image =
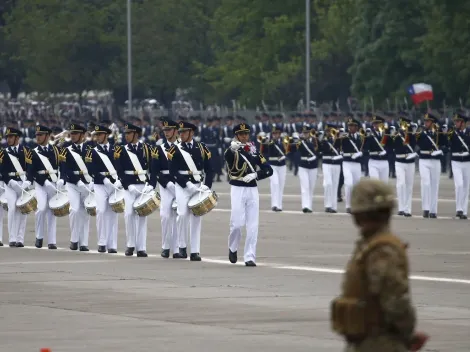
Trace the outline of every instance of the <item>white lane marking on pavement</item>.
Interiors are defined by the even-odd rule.
[[[0,265],[19,265],[40,264],[69,264],[90,263],[98,263],[109,262],[113,262],[110,257],[110,260],[74,260],[52,261],[34,261],[12,262],[1,262],[0,260]]]
[[[283,194],[283,197],[290,198],[301,198],[301,194]],[[455,203],[455,199],[443,198],[439,198],[438,201],[441,202],[446,202]],[[262,197],[271,197],[271,194],[264,193],[260,193],[259,196]],[[219,195],[226,196],[230,196],[230,193],[219,192],[215,192]],[[423,200],[420,198],[412,198],[413,201],[417,202],[421,202]],[[325,197],[321,195],[314,195],[313,197],[315,198],[322,199]]]
[[[305,271],[322,273],[333,274],[343,274],[344,270],[336,268],[300,266],[295,266],[271,263],[257,263],[257,266],[270,268],[271,269],[275,269],[299,271]],[[434,277],[415,275],[411,275],[410,279],[418,281],[425,281],[436,282],[451,283],[466,284],[470,285],[470,280],[466,279],[462,279],[439,277]],[[69,253],[74,252],[88,254],[98,254],[112,258],[111,256],[120,257],[124,257],[125,253],[121,252],[115,254],[99,253],[95,251],[83,252],[69,250]],[[203,263],[209,263],[227,265],[234,265],[228,261],[219,259],[203,258]],[[149,258],[158,258],[161,256],[154,254],[149,254]],[[25,246],[24,249],[37,249],[35,246]],[[67,248],[60,248],[52,251],[67,251]],[[235,265],[244,266],[244,262],[240,261]],[[66,263],[66,261],[58,262],[59,263]],[[43,247],[42,249],[47,249],[47,247]],[[17,251],[22,249],[13,249]],[[1,248],[10,248],[8,247],[0,247]],[[177,261],[183,261],[182,259]],[[132,257],[128,258],[131,260]]]

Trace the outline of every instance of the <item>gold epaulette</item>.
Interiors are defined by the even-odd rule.
[[[176,151],[176,148],[173,144],[169,150],[168,150],[167,154],[168,160],[170,160],[171,161]]]
[[[122,151],[122,147],[120,146],[115,146],[114,151],[114,158],[115,160],[120,158],[120,155]]]
[[[158,147],[152,148],[150,146],[151,152],[151,157],[155,159],[159,159],[159,156]]]
[[[87,152],[86,156],[85,157],[85,162],[90,163],[92,162],[92,151],[90,148]]]

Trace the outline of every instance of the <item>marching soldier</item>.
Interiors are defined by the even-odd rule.
[[[154,191],[154,186],[149,184],[149,180],[148,175],[150,171],[151,163],[151,148],[145,143],[141,143],[142,128],[129,123],[124,126],[124,132],[127,145],[116,147],[114,154],[116,167],[119,177],[125,190],[125,211],[124,216],[125,220],[127,243],[126,256],[133,256],[135,250],[137,250],[137,257],[148,257],[146,251],[147,229],[147,217],[141,217],[134,212],[133,204],[137,198],[144,194]]]
[[[284,145],[281,139],[281,134],[283,130],[282,126],[278,125],[273,125],[271,135],[272,139],[267,145],[263,143],[260,146],[260,153],[264,154],[273,170],[273,174],[270,178],[271,204],[272,210],[276,212],[281,212],[283,203],[283,195],[286,177],[286,156],[290,151],[289,147]]]
[[[70,145],[62,150],[60,158],[63,162],[61,168],[61,178],[65,181],[70,204],[70,221],[71,237],[70,250],[88,251],[89,229],[90,216],[87,212],[84,205],[84,200],[93,190],[93,180],[85,163],[87,159],[91,157],[91,153],[88,142],[84,142],[87,129],[80,125],[72,123],[69,127],[71,139]]]
[[[298,174],[299,176],[301,192],[302,213],[312,213],[313,197],[317,177],[318,167],[318,142],[316,137],[312,133],[316,131],[308,125],[304,125],[302,131],[301,140],[296,145],[296,149],[300,154],[300,161]]]
[[[427,113],[424,118],[424,130],[417,135],[417,144],[419,148],[419,170],[421,178],[421,190],[423,218],[437,218],[439,185],[440,184],[441,164],[440,160],[443,154],[442,147],[446,145],[447,139],[445,136],[440,136],[442,133],[437,125],[438,118],[431,113]]]
[[[31,186],[31,182],[27,178],[26,170],[27,164],[31,163],[31,159],[30,150],[18,143],[22,135],[21,131],[15,128],[7,128],[5,135],[7,139],[7,148],[0,152],[0,157],[2,177],[6,185],[5,190],[8,206],[8,221],[9,243],[9,247],[24,247],[24,240],[27,215],[22,214],[16,207],[16,202],[21,195]]]
[[[178,123],[171,120],[165,120],[163,123],[163,132],[165,135],[165,142],[157,147],[155,153],[156,157],[152,159],[151,175],[152,183],[157,179],[159,186],[159,192],[161,197],[160,212],[162,231],[162,247],[161,256],[168,259],[172,250],[173,258],[179,258],[179,241],[177,229],[176,217],[176,213],[172,208],[172,204],[176,197],[175,190],[175,184],[174,179],[170,176],[169,163],[167,153],[177,141],[178,133]]]
[[[325,212],[330,213],[337,213],[337,206],[338,202],[337,191],[340,177],[342,161],[343,157],[340,153],[341,141],[338,137],[339,131],[335,128],[336,126],[332,124],[326,124],[326,128],[324,132],[324,136],[321,142],[320,146],[322,154],[323,181],[324,193],[324,200]]]
[[[363,153],[362,150],[364,143],[364,138],[358,131],[360,124],[360,122],[352,118],[350,118],[347,123],[348,128],[348,132],[344,134],[341,140],[341,148],[343,159],[343,168],[345,191],[345,196],[346,210],[349,214],[351,205],[351,194],[353,186],[358,183],[362,175],[361,170],[361,166]]]
[[[409,267],[405,244],[390,231],[390,221],[395,204],[393,191],[386,183],[375,179],[363,179],[352,189],[351,212],[360,232],[360,236],[346,270],[342,286],[342,294],[331,303],[332,329],[346,339],[348,352],[388,351],[418,351],[425,343],[428,337],[422,333],[415,333],[416,317],[415,309],[411,302],[409,286]]]
[[[400,127],[393,139],[393,149],[396,156],[395,166],[397,179],[396,186],[398,202],[398,215],[400,216],[411,217],[413,185],[414,184],[415,166],[415,160],[418,154],[414,152],[416,144],[416,137],[411,124],[411,120],[401,115],[400,120]]]
[[[365,138],[363,150],[369,157],[368,168],[370,177],[382,180],[382,181],[387,182],[389,177],[389,169],[388,152],[390,152],[391,144],[392,140],[388,136],[384,127],[385,119],[376,113],[372,118],[372,128]]]
[[[108,128],[102,125],[96,125],[93,134],[96,142],[96,146],[90,150],[91,154],[87,159],[87,163],[90,174],[93,178],[94,182],[93,190],[94,189],[96,204],[96,220],[98,243],[98,252],[103,253],[107,251],[112,254],[117,253],[118,218],[118,214],[114,212],[109,204],[109,197],[122,187],[121,182],[118,178],[117,172],[114,163],[114,149],[108,140],[108,136],[113,132]]]
[[[187,258],[187,238],[189,233],[191,250],[190,261],[201,261],[200,252],[201,218],[193,215],[188,208],[188,203],[193,194],[199,191],[206,191],[210,189],[212,185],[213,174],[211,158],[211,154],[209,150],[203,143],[194,141],[193,136],[198,127],[190,123],[183,121],[179,123],[179,131],[181,143],[173,144],[168,153],[168,158],[170,161],[170,175],[175,181],[177,209],[177,231],[179,238],[179,253],[172,256],[175,258]]]
[[[259,197],[257,185],[257,181],[270,177],[273,173],[272,169],[260,153],[252,152],[248,143],[250,136],[250,130],[249,125],[242,123],[234,127],[233,130],[235,137],[230,146],[225,152],[225,160],[227,164],[231,188],[231,208],[230,231],[228,243],[229,249],[229,259],[232,264],[237,262],[237,253],[241,237],[241,228],[246,225],[246,230],[247,234],[245,243],[244,256],[245,265],[251,267],[256,266],[256,248],[258,235],[259,219]]]
[[[37,201],[37,207],[35,221],[36,238],[35,245],[38,248],[42,248],[44,238],[47,232],[48,249],[57,249],[56,242],[56,218],[49,206],[49,201],[58,191],[62,191],[65,187],[64,180],[59,178],[59,168],[60,164],[58,148],[49,144],[49,140],[52,130],[45,126],[39,125],[36,128],[36,139],[38,146],[31,151],[31,163],[27,167],[28,180],[35,184],[35,194]]]
[[[466,125],[468,118],[461,113],[457,113],[454,117],[454,130],[450,131],[448,136],[449,140],[451,156],[451,162],[454,182],[455,186],[456,202],[456,217],[462,219],[467,219],[467,213],[469,197],[470,179],[470,136],[466,129]]]

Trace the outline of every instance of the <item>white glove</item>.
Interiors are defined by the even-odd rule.
[[[150,185],[146,185],[143,189],[142,192],[145,193],[149,193],[154,190],[154,187]]]
[[[298,132],[294,132],[293,131],[292,136],[294,139],[299,139],[300,137],[299,133]]]
[[[335,156],[331,159],[333,160],[337,161],[335,160],[341,160],[343,157],[340,155],[336,155],[338,156]]]
[[[131,194],[135,196],[139,193],[137,189],[134,185],[129,185],[128,190]]]
[[[113,184],[114,186],[114,187],[118,188],[122,188],[122,184],[120,180],[118,180]]]
[[[245,183],[249,183],[257,178],[257,173],[251,173],[247,175],[243,178],[243,180]]]
[[[316,160],[316,156],[314,154],[314,156],[307,158],[307,161],[311,162],[312,161]]]
[[[13,180],[13,179],[9,181],[8,186],[13,189],[16,187],[19,187],[19,183],[15,180]]]
[[[379,156],[383,156],[387,154],[388,153],[384,150],[385,151],[381,151],[379,154]]]
[[[87,186],[85,185],[83,181],[79,180],[77,183],[77,187],[83,191],[84,192],[88,190]]]
[[[108,179],[110,178],[105,177],[103,180],[103,184],[106,186],[112,185],[112,182]]]
[[[63,190],[65,187],[65,181],[63,179],[59,179],[56,183],[56,187],[60,190]]]
[[[231,138],[229,137],[224,137],[224,142],[226,143],[230,143],[231,142]]]
[[[279,158],[278,161],[282,161],[286,159],[286,158],[287,157],[283,156]]]
[[[48,180],[45,180],[44,185],[45,188],[51,193],[55,192],[56,190],[56,188],[52,182]]]
[[[186,188],[192,193],[194,193],[198,191],[198,187],[194,184],[193,183],[188,181],[186,184]]]
[[[31,186],[31,182],[27,180],[25,182],[24,180],[21,186],[22,189],[25,190]]]
[[[406,160],[409,160],[415,158],[417,155],[418,154],[414,152],[410,154],[406,157]]]
[[[218,148],[218,152],[221,156],[222,154],[222,148]]]
[[[364,154],[361,152],[356,152],[358,153],[354,153],[352,156],[352,158],[353,160],[358,158],[362,156]]]
[[[208,191],[209,189],[210,188],[205,185],[203,183],[199,188],[199,190],[205,192],[203,191]]]
[[[242,143],[238,141],[232,141],[230,147],[231,150],[235,152],[236,151],[241,147]]]
[[[438,151],[433,151],[431,154],[431,156],[436,156],[441,155],[443,154],[442,150],[436,150]]]
[[[94,188],[94,184],[95,183],[91,182],[87,185],[86,184],[86,188],[91,192],[92,192]]]
[[[173,194],[175,193],[175,184],[172,182],[168,182],[166,186],[166,189]]]

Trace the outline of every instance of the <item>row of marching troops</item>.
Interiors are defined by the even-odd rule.
[[[126,256],[146,257],[147,217],[159,208],[162,228],[162,257],[169,258],[172,251],[174,258],[188,258],[192,261],[200,261],[201,218],[217,205],[217,194],[211,190],[213,179],[213,166],[209,147],[193,138],[198,126],[186,121],[163,120],[162,125],[164,141],[155,146],[141,141],[143,128],[128,122],[123,128],[125,143],[112,145],[109,140],[113,130],[103,125],[95,125],[92,134],[92,141],[86,141],[87,129],[78,123],[72,123],[65,132],[71,138],[68,142],[52,134],[52,128],[41,125],[35,127],[35,147],[31,148],[19,143],[24,134],[18,129],[10,127],[5,129],[6,145],[0,151],[0,186],[3,192],[0,198],[0,232],[0,245],[3,246],[3,210],[8,212],[8,235],[10,247],[24,247],[26,220],[29,213],[35,210],[35,247],[42,248],[45,237],[49,249],[57,249],[56,217],[69,216],[70,224],[70,250],[88,252],[90,216],[96,215],[98,253],[117,253],[118,213],[124,213],[126,240]],[[226,161],[237,175],[230,181],[233,187],[232,212],[229,240],[229,258],[232,263],[237,262],[237,250],[241,236],[241,227],[248,223],[249,240],[246,241],[244,257],[246,266],[255,266],[258,223],[258,202],[250,201],[250,214],[246,217],[244,201],[257,194],[257,181],[272,176],[272,170],[264,158],[257,153],[254,145],[232,140],[231,148],[227,148]],[[233,135],[246,139],[250,129],[243,123],[232,128]]]

